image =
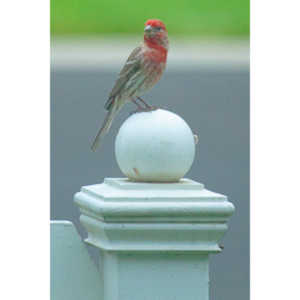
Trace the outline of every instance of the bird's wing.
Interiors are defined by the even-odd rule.
[[[130,55],[127,60],[124,66],[120,72],[117,80],[112,90],[106,103],[105,104],[105,108],[109,110],[110,107],[115,97],[121,93],[126,84],[136,73],[140,68],[140,66],[142,55],[142,47],[140,46],[136,48],[135,48]]]

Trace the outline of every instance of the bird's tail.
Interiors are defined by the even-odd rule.
[[[110,128],[114,118],[118,112],[119,112],[120,108],[118,101],[115,101],[113,105],[111,105],[103,123],[102,127],[101,127],[96,136],[91,147],[92,151],[94,151],[95,153],[96,149],[100,146],[100,143],[102,139],[108,132]]]

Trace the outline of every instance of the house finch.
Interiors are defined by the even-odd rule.
[[[153,110],[154,108],[147,104],[140,96],[152,88],[159,80],[166,66],[166,62],[168,50],[168,37],[166,28],[162,21],[154,19],[146,21],[144,31],[144,40],[142,44],[133,50],[123,67],[104,107],[108,110],[108,112],[103,124],[96,137],[91,147],[92,150],[95,151],[104,135],[108,132],[111,126],[113,119],[123,106],[127,102],[131,101],[137,105],[139,111]],[[142,102],[144,106],[140,106]]]

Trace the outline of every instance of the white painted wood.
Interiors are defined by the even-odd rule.
[[[105,183],[82,187],[81,191],[74,196],[75,202],[79,207],[81,214],[80,219],[88,234],[86,242],[99,248],[102,257],[101,278],[103,286],[104,300],[183,300],[208,300],[209,281],[208,276],[208,256],[212,253],[217,253],[221,251],[218,242],[226,232],[227,228],[226,222],[234,211],[234,206],[227,200],[226,196],[206,190],[203,184],[187,179],[182,179],[177,183],[148,183],[134,182],[121,178],[106,178]]]
[[[189,253],[161,252],[153,253],[149,252],[145,253],[131,253],[129,252],[121,253],[102,251],[104,291],[104,299],[107,300],[200,300],[208,300],[208,286],[209,282],[208,273],[208,255],[199,253]]]
[[[51,221],[51,300],[101,300],[103,290],[101,285],[100,274],[95,265],[90,258],[86,248],[75,228],[71,222],[67,221]]]
[[[129,178],[139,181],[166,182],[173,182],[177,181],[185,175],[190,168],[193,162],[195,154],[195,138],[190,128],[184,120],[179,116],[167,110],[158,109],[153,111],[136,113],[130,116],[123,124],[120,129],[116,138],[115,147],[116,160],[123,174]]]

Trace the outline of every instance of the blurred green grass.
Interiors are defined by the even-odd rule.
[[[152,18],[158,18],[164,21],[169,31],[173,35],[196,36],[249,36],[249,0],[183,0],[179,1],[173,0],[153,0],[149,1],[127,0],[51,0],[51,34],[55,36],[58,35],[86,35],[123,34],[141,34],[145,20]]]

